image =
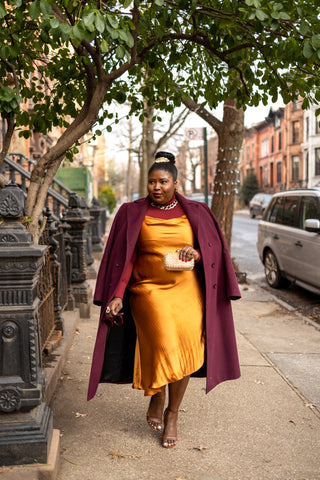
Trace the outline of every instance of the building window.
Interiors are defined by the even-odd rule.
[[[305,132],[306,140],[310,139],[309,138],[309,117],[306,117],[305,126]]]
[[[281,128],[280,127],[280,118],[277,116],[275,116],[275,129]]]
[[[278,150],[280,151],[282,148],[282,133],[280,130],[278,138]]]
[[[274,150],[274,136],[272,136],[271,139],[271,151],[273,154]]]
[[[298,99],[296,101],[295,99],[292,103],[292,110],[294,111],[299,109],[300,107],[300,103]]]
[[[251,145],[251,160],[255,159],[254,158],[254,148],[255,146],[253,142]]]
[[[320,117],[316,117],[315,120],[315,133],[318,134],[320,133],[320,128],[319,124],[320,120]]]
[[[261,145],[261,156],[262,158],[268,156],[269,152],[269,138],[266,138],[262,140]]]
[[[265,165],[264,168],[264,186],[269,186],[269,165]]]
[[[299,143],[299,121],[293,121],[292,124],[292,143],[295,144]]]
[[[282,170],[282,166],[281,162],[278,162],[276,166],[277,170],[277,183],[281,183],[282,177],[281,179]]]
[[[299,156],[297,155],[293,156],[292,157],[292,180],[298,180],[299,178]]]
[[[316,148],[315,151],[315,175],[320,175],[320,148]]]

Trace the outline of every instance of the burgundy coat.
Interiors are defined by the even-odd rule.
[[[207,378],[206,389],[207,393],[218,384],[224,381],[239,378],[240,372],[231,305],[230,301],[241,297],[229,252],[221,230],[212,212],[206,204],[186,199],[181,194],[175,194],[188,218],[198,242],[201,253],[201,260],[205,289],[206,365],[205,373]],[[124,326],[108,328],[103,319],[106,307],[113,296],[132,256],[149,203],[148,197],[124,204],[120,208],[113,223],[98,274],[94,298],[94,303],[101,306],[101,314],[93,356],[88,393],[88,401],[95,395],[99,382],[129,383],[132,381],[135,337],[135,330],[129,308],[125,306]],[[124,303],[128,305],[125,294]]]

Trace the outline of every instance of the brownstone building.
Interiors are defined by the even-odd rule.
[[[301,144],[303,141],[303,127],[304,115],[301,105],[301,101],[289,103],[286,107],[275,110],[271,108],[267,117],[262,121],[246,129],[240,166],[241,178],[247,176],[248,172],[253,169],[257,177],[260,191],[271,193],[287,189],[301,187],[305,185],[304,178],[303,158]]]

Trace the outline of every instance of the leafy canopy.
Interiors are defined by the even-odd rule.
[[[320,29],[317,11],[312,0],[155,0],[151,1],[111,0],[106,1],[90,0],[0,0],[0,17],[4,27],[0,32],[0,112],[3,117],[14,116],[23,136],[28,137],[32,129],[45,134],[56,126],[65,128],[85,121],[96,106],[98,112],[82,129],[88,131],[96,120],[102,124],[114,117],[107,105],[115,101],[121,104],[130,99],[132,106],[131,113],[138,113],[143,120],[143,97],[158,108],[171,111],[181,103],[181,90],[195,99],[203,99],[210,108],[227,98],[237,99],[237,106],[258,105],[261,100],[266,103],[270,94],[274,102],[280,93],[286,103],[299,94],[304,97],[304,108],[312,101],[320,101],[320,79],[318,75],[320,59]],[[182,90],[172,88],[173,82]]]

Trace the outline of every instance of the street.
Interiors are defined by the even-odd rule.
[[[259,258],[256,245],[258,225],[260,218],[251,219],[245,211],[241,211],[241,213],[235,213],[233,219],[233,228],[231,250],[231,255],[241,272],[246,272],[247,276],[247,280],[249,283],[253,281],[273,295],[290,305],[292,309],[297,311],[314,321],[320,323],[320,301],[319,296],[292,284],[287,289],[272,289],[266,282],[264,274],[264,268]]]

